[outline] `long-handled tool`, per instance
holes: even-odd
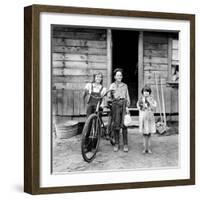
[[[156,125],[157,132],[160,134],[164,134],[162,133],[166,132],[166,127],[165,123],[163,119],[161,104],[159,95],[158,84],[157,77],[155,76],[156,85],[157,95],[157,99],[159,108],[160,116],[160,121],[157,122]],[[163,101],[164,97],[162,89],[161,89],[162,100],[162,104],[163,106]],[[160,87],[162,88],[162,86]]]
[[[160,120],[163,121],[162,115],[161,112],[162,112],[161,107],[160,99],[159,94],[158,85],[158,81],[156,75],[155,73],[155,75],[156,88],[157,94],[157,98],[159,109],[160,116]]]
[[[163,113],[164,123],[165,127],[167,127],[166,118],[165,104],[165,101],[163,89],[162,78],[161,80],[161,91],[162,101]]]

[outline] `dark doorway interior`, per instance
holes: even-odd
[[[112,35],[113,49],[112,56],[113,70],[116,68],[123,68],[124,70],[123,78],[123,82],[127,84],[128,85],[129,93],[131,101],[131,107],[134,108],[136,107],[136,104],[138,96],[138,38],[139,34],[137,31],[123,30],[112,30]]]

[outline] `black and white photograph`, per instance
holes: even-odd
[[[164,169],[180,168],[180,141],[179,122],[179,68],[180,62],[179,31],[131,29],[77,26],[71,26],[63,24],[51,24],[51,170],[51,174],[76,173],[83,173],[116,171]]]
[[[173,13],[161,13],[129,10],[124,10],[33,5],[25,9],[25,36],[28,40],[25,44],[25,75],[26,79],[25,94],[25,130],[29,133],[25,135],[25,168],[26,192],[33,194],[88,191],[155,187],[183,185],[191,185],[195,183],[195,102],[195,68],[194,57],[195,19],[194,15]]]

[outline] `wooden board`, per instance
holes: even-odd
[[[86,84],[87,84],[86,82],[82,83],[55,83],[53,84],[56,89],[61,89],[76,90],[82,90],[84,89]],[[104,82],[103,86],[104,85],[105,88],[107,86],[107,82]],[[88,83],[91,82],[92,81],[88,81]]]
[[[85,115],[86,113],[86,102],[84,98],[83,97],[84,92],[82,91],[80,91],[80,103],[79,101],[80,105],[80,113],[81,115]]]
[[[56,89],[60,89],[73,90],[83,90],[86,84],[87,83],[54,83],[54,87],[55,85]]]
[[[57,94],[57,98],[61,98],[60,104],[56,105],[59,107],[58,113],[54,113],[54,115],[64,116],[81,115],[79,114],[83,115],[86,114],[86,104],[83,98],[83,90],[75,89],[77,90],[59,89],[58,88],[56,92]],[[61,93],[62,93],[62,97],[58,95]],[[58,101],[57,101],[58,103],[60,102]]]
[[[69,75],[65,76],[52,76],[52,81],[53,85],[55,83],[72,83],[70,84],[75,83],[84,84],[88,82],[92,82],[93,80],[93,75],[86,75],[88,76],[83,75],[71,76],[73,75]],[[103,80],[104,85],[107,81],[107,79],[106,75],[103,79]]]
[[[74,103],[74,95],[73,90],[63,90],[63,115],[73,115],[74,109],[73,111]]]
[[[57,115],[58,111],[57,95],[57,90],[52,90],[51,97],[51,102],[52,108],[51,106],[52,110],[52,114],[54,115]]]
[[[113,68],[112,63],[112,57],[113,59],[112,52],[113,48],[112,47],[112,33],[111,29],[107,29],[107,87],[109,87],[111,83],[112,79],[112,72]]]
[[[107,46],[107,45],[106,41],[95,41],[85,40],[81,40],[65,39],[58,38],[54,38],[52,39],[52,43],[53,47],[55,45],[72,46],[82,46],[96,48],[104,48],[104,50]]]
[[[71,75],[75,76],[80,75],[92,75],[98,72],[101,72],[103,75],[104,76],[108,75],[107,74],[107,70],[105,69],[106,70],[102,69],[97,71],[98,70],[90,69],[75,69],[59,68],[53,68],[52,74],[56,76],[62,76]]]
[[[104,62],[99,63],[95,62],[81,61],[53,61],[52,63],[52,67],[55,68],[81,68],[85,69],[83,68],[98,69],[107,69],[107,64],[106,62],[102,63]]]
[[[143,35],[144,35],[143,31],[140,31],[139,33],[138,48],[138,97],[139,99],[140,93],[141,92],[143,85],[144,87],[144,64],[143,60],[144,56],[143,53],[144,55],[144,50]]]
[[[93,29],[86,27],[79,27],[81,26],[75,27],[74,26],[72,27],[64,25],[54,25],[52,29],[53,32],[58,31],[73,32],[79,32],[94,33],[106,33],[106,29],[100,29],[102,28],[95,29],[91,28]]]
[[[80,97],[80,91],[78,90],[73,90],[73,94],[74,92],[73,97],[74,102],[73,105],[73,115],[80,115],[80,104],[81,100]]]
[[[149,70],[154,71],[167,71],[168,69],[168,64],[164,64],[154,63],[153,64],[149,63],[144,63],[144,69],[145,71]]]
[[[172,49],[178,49],[178,47],[179,43],[177,39],[172,39]]]
[[[53,53],[53,61],[81,61],[95,62],[98,63],[106,63],[107,60],[107,56],[97,55],[92,55],[76,54],[71,54],[57,53]]]
[[[157,49],[162,50],[167,50],[168,49],[168,45],[166,44],[162,44],[147,42],[145,42],[144,45],[144,49],[147,50],[159,50]]]
[[[156,84],[155,79],[155,75],[158,76],[159,76],[163,79],[163,83],[166,83],[168,73],[166,72],[168,71],[156,71],[158,72],[152,71],[144,71],[144,84]]]
[[[52,52],[55,53],[59,53],[76,54],[81,54],[98,55],[106,55],[107,53],[107,52],[106,48],[97,48],[83,47],[85,46],[80,47],[62,46],[54,46],[56,45],[52,46]]]
[[[146,50],[144,50],[144,56],[149,57],[149,56],[156,57],[165,57],[163,58],[168,57],[168,53],[167,50],[158,50],[160,49],[156,50],[148,49]]]
[[[85,83],[89,81],[92,81],[93,79],[93,75],[89,75],[87,76],[83,75],[79,75],[75,76],[68,75],[66,76],[52,76],[52,83],[82,83],[80,84]]]
[[[70,54],[58,53],[54,53],[52,54],[53,58],[53,61],[60,61],[58,60],[65,61],[87,61],[88,59],[88,55],[80,54]]]
[[[179,112],[179,93],[177,88],[171,88],[171,96],[172,94],[171,99],[172,105],[171,112],[174,113],[172,112],[177,113]]]
[[[178,62],[179,58],[178,51],[177,49],[173,49],[172,52],[172,60],[177,60]]]
[[[163,64],[167,64],[168,63],[168,59],[166,58],[157,57],[153,57],[149,56],[149,57],[144,56],[144,63],[154,63]]]
[[[57,104],[58,111],[57,114],[59,115],[63,115],[63,89],[59,89],[61,90],[57,90],[57,102],[58,106]]]
[[[75,39],[81,39],[94,40],[98,40],[105,41],[106,39],[106,34],[103,30],[103,32],[89,32],[75,31],[77,30],[71,31],[56,30],[54,31],[53,32],[53,37],[58,38]]]
[[[145,34],[144,32],[144,42],[148,42],[158,44],[167,44],[168,42],[168,37],[167,35],[163,35],[154,33],[150,34]]]
[[[172,65],[179,65],[179,60],[172,60]]]

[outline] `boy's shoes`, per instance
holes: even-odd
[[[114,148],[114,152],[117,152],[119,149],[119,144],[115,144]]]
[[[105,137],[107,141],[108,139],[109,141],[110,137],[107,133]]]
[[[128,145],[124,145],[123,151],[126,152],[128,152]]]

